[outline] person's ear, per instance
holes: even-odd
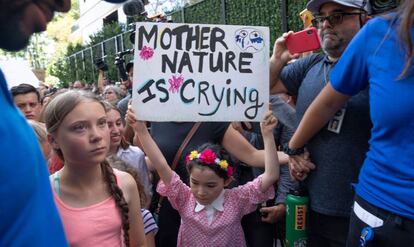
[[[366,14],[364,16],[364,24],[369,21],[372,17],[370,15]]]
[[[52,147],[53,149],[58,150],[59,148],[59,144],[58,144],[56,139],[53,135],[49,134],[47,134],[47,139],[49,143]]]
[[[366,24],[372,17],[370,16],[366,13],[364,14],[362,14],[361,17],[361,29],[362,27],[362,26]]]

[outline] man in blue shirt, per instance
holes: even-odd
[[[0,246],[67,246],[61,221],[54,203],[47,173],[46,164],[33,131],[23,116],[14,104],[3,74],[0,70],[0,107],[1,111],[0,132]],[[0,48],[11,51],[17,51],[24,48],[28,43],[32,33],[44,31],[48,22],[52,19],[54,11],[67,12],[70,8],[70,0],[1,0],[0,5]],[[122,2],[114,0],[110,2]]]

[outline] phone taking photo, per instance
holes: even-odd
[[[286,46],[291,54],[301,53],[320,49],[320,41],[317,33],[317,29],[315,27],[311,27],[304,30],[291,34],[287,37],[285,42]]]

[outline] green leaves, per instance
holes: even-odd
[[[288,29],[295,31],[303,29],[303,24],[298,14],[306,7],[307,0],[223,0],[205,0],[197,4],[189,6],[184,8],[185,23],[219,24],[239,25],[260,26],[268,26],[270,29],[270,42],[272,45],[277,38],[282,35],[282,9],[281,11],[282,1],[286,1],[288,5],[288,11],[287,15]],[[172,18],[173,22],[182,23],[182,10],[180,9],[170,14]],[[225,23],[221,22],[222,18],[222,1],[225,5],[225,11],[224,15]]]
[[[168,14],[174,22],[179,23],[225,24],[234,25],[267,26],[270,28],[270,51],[272,51],[274,42],[277,38],[282,35],[282,1],[286,1],[288,6],[287,21],[289,30],[298,31],[303,29],[303,24],[298,14],[306,7],[307,0],[205,0]],[[63,82],[72,82],[78,79],[83,80],[88,83],[92,83],[97,80],[97,75],[92,61],[97,58],[101,57],[102,51],[102,47],[98,44],[125,31],[125,27],[121,26],[117,22],[106,26],[99,32],[90,37],[90,43],[84,46],[78,45],[70,46],[66,52],[65,57],[71,57],[63,62],[56,68],[52,70]],[[115,44],[114,40],[106,41],[104,47],[106,56],[105,62],[109,65],[108,77],[114,80],[118,80],[117,70],[113,64],[115,55]],[[123,37],[123,45],[124,49],[132,48],[126,33]],[[89,49],[84,51],[83,57],[79,54],[75,56],[70,56],[89,47],[92,49],[93,58]],[[128,56],[124,59],[128,61],[133,58]],[[223,10],[222,3],[224,3],[224,13]],[[118,41],[118,48],[121,43]]]

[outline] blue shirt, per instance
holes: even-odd
[[[62,225],[56,208],[53,199],[47,171],[46,164],[33,131],[24,117],[14,105],[4,77],[0,70],[0,109],[1,113],[0,128],[0,228],[0,246],[67,246]]]
[[[356,187],[357,194],[374,205],[399,215],[414,219],[414,86],[414,70],[412,65],[407,77],[401,80],[397,79],[404,68],[405,62],[405,54],[397,35],[398,26],[383,18],[376,18],[368,22],[352,41],[340,59],[330,77],[332,86],[338,91],[344,94],[353,95],[367,87],[369,88],[370,102],[370,112],[373,125],[371,132],[370,147],[359,176],[359,182]],[[412,29],[411,34],[414,39],[413,34]]]

